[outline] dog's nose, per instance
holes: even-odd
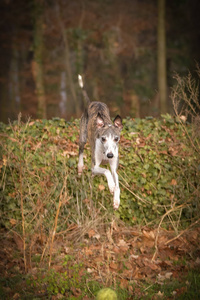
[[[113,153],[108,153],[107,156],[109,159],[112,158],[113,158]]]

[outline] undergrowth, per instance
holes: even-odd
[[[29,121],[24,124],[19,120],[9,125],[1,124],[1,196],[0,200],[1,212],[1,221],[4,226],[20,232],[22,218],[27,232],[34,231],[35,236],[38,228],[48,234],[55,225],[56,212],[59,206],[59,216],[56,226],[57,232],[65,231],[72,223],[80,226],[93,220],[95,222],[100,217],[109,221],[109,213],[113,214],[112,203],[112,197],[109,192],[105,178],[101,177],[91,177],[89,147],[87,147],[85,161],[86,168],[81,178],[77,176],[78,137],[79,125],[78,119],[72,122],[66,122],[62,119]],[[119,210],[115,213],[118,217],[130,224],[137,224],[146,225],[150,223],[157,224],[162,216],[169,211],[166,222],[176,229],[180,224],[189,224],[198,217],[199,209],[199,180],[200,164],[199,155],[191,146],[180,122],[169,115],[164,115],[160,120],[151,118],[141,119],[125,119],[120,148],[119,175],[121,187],[121,204]],[[192,136],[192,126],[184,123],[188,135]]]
[[[177,233],[181,228],[185,228],[199,219],[199,210],[200,184],[199,180],[200,168],[200,156],[190,144],[187,135],[192,136],[192,124],[184,124],[187,134],[182,129],[183,124],[175,118],[169,115],[164,115],[160,120],[151,118],[141,119],[125,119],[120,148],[119,175],[121,187],[121,203],[118,211],[114,212],[112,206],[112,197],[108,190],[105,178],[101,177],[92,177],[90,167],[90,149],[86,146],[85,169],[80,179],[77,175],[79,121],[67,122],[61,119],[29,121],[23,124],[20,119],[9,125],[1,124],[1,176],[0,213],[1,225],[15,233],[22,242],[26,270],[26,260],[31,259],[31,254],[38,241],[44,246],[41,255],[41,261],[48,257],[51,266],[51,255],[54,238],[72,230],[72,238],[79,240],[91,229],[103,227],[111,222],[114,215],[128,224],[153,225],[159,224],[168,228],[173,228]]]
[[[126,118],[123,122],[124,127],[121,135],[119,165],[119,175],[121,191],[121,202],[119,210],[114,212],[112,206],[112,197],[108,190],[108,186],[104,177],[91,177],[91,162],[89,145],[85,150],[85,169],[81,177],[77,176],[79,120],[67,122],[63,119],[55,118],[51,120],[27,120],[26,124],[21,121],[21,117],[8,125],[0,123],[0,216],[1,228],[6,228],[7,232],[12,234],[23,256],[24,269],[26,273],[31,268],[34,258],[33,252],[38,254],[37,259],[40,267],[48,265],[49,271],[35,283],[36,287],[41,283],[48,295],[58,293],[72,295],[76,294],[76,290],[83,289],[82,283],[86,284],[86,293],[93,288],[81,274],[81,264],[72,265],[69,256],[66,265],[67,270],[59,274],[51,269],[54,239],[66,236],[75,242],[82,241],[92,231],[97,233],[101,227],[108,236],[107,228],[111,227],[113,220],[131,225],[149,226],[158,228],[157,234],[154,238],[156,251],[153,257],[157,255],[157,247],[160,227],[173,229],[178,236],[180,230],[190,228],[199,221],[200,178],[200,135],[197,127],[199,123],[198,106],[198,89],[194,87],[194,83],[189,76],[184,86],[177,76],[178,87],[174,88],[172,95],[176,116],[164,115],[159,119],[149,117],[144,119],[134,119]],[[190,99],[190,92],[195,90]],[[91,237],[99,238],[92,233]],[[81,275],[83,282],[78,281]],[[72,291],[71,286],[76,289]],[[109,241],[112,241],[112,234]]]

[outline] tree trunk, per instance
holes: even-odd
[[[32,63],[32,71],[36,86],[36,92],[38,100],[38,109],[37,114],[39,118],[46,118],[46,101],[44,84],[43,75],[42,56],[43,52],[43,16],[42,5],[39,1],[35,1],[35,8],[34,15],[35,19],[34,38],[34,60]]]
[[[167,89],[166,68],[166,44],[165,23],[165,0],[158,0],[158,46],[157,50],[158,64],[158,74],[157,72],[158,80],[158,88],[160,103],[160,113],[162,114],[167,112]]]
[[[56,11],[58,20],[60,27],[61,32],[65,48],[64,60],[65,60],[66,71],[68,76],[69,85],[73,101],[75,110],[76,117],[80,115],[80,109],[76,94],[75,86],[74,85],[72,71],[70,61],[70,50],[69,48],[67,34],[65,29],[64,22],[63,22],[60,10],[60,7],[58,2],[56,2]]]
[[[13,41],[12,54],[10,63],[9,82],[9,104],[11,119],[15,119],[20,110],[21,97],[20,96],[19,76],[19,52],[16,45],[15,46],[15,41]]]

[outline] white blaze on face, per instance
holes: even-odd
[[[118,136],[112,136],[114,135],[110,134],[107,136],[102,136],[98,139],[96,140],[95,149],[95,159],[97,164],[98,164],[103,160],[107,160],[118,157],[118,140],[116,143],[115,139]],[[110,158],[108,158],[109,154],[111,154],[114,156]],[[119,140],[119,137],[118,138]]]
[[[112,135],[110,133],[108,137],[106,137],[106,140],[104,144],[104,151],[106,158],[108,154],[113,154],[113,158],[114,157],[118,156],[118,146],[114,139],[116,138]]]

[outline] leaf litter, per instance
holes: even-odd
[[[129,228],[122,225],[116,229],[112,229],[112,233],[109,238],[107,232],[102,230],[97,232],[96,229],[91,229],[82,237],[80,242],[76,242],[71,238],[71,234],[65,234],[65,238],[57,237],[53,245],[53,253],[52,268],[56,271],[61,273],[67,271],[63,263],[63,258],[67,255],[73,256],[73,264],[80,262],[82,265],[79,271],[80,281],[82,276],[85,272],[95,280],[105,286],[120,286],[120,288],[128,290],[131,296],[133,286],[140,287],[142,282],[146,281],[156,283],[162,286],[165,282],[175,280],[173,279],[183,280],[188,271],[193,268],[198,269],[200,266],[200,247],[199,242],[200,232],[199,228],[192,229],[184,232],[182,236],[175,238],[175,231],[163,230],[159,231],[158,248],[156,259],[152,260],[153,254],[155,250],[154,244],[157,229],[145,228],[141,230],[141,228]],[[0,257],[1,261],[0,270],[3,277],[12,276],[17,272],[23,274],[23,261],[13,257],[13,249],[17,248],[20,253],[22,250],[21,242],[15,234],[12,239],[9,237],[0,249]],[[37,281],[37,273],[41,269],[33,261],[28,274],[34,274]],[[67,276],[73,276],[73,268],[71,273]],[[37,255],[36,251],[33,255]],[[98,233],[98,238],[95,237]]]

